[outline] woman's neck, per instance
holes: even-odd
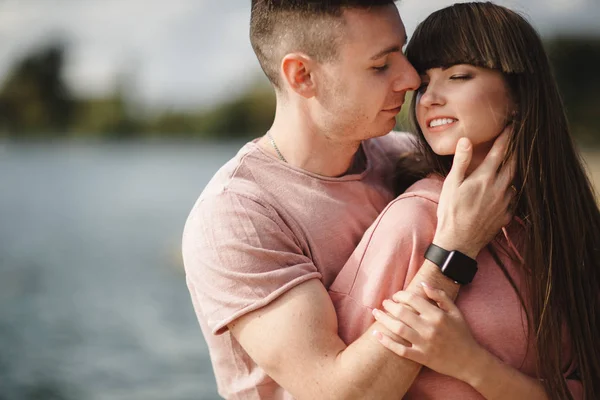
[[[472,158],[468,168],[467,167],[466,176],[469,176],[473,171],[479,167],[486,157],[490,150],[493,144],[493,142],[489,143],[485,143],[474,146],[473,151]]]

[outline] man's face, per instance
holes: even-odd
[[[406,42],[405,28],[395,6],[391,5],[383,7],[375,7],[369,10],[351,9],[345,11],[345,18],[338,58],[332,62],[321,64],[316,76],[318,91],[315,97],[317,105],[314,109],[317,123],[334,141],[361,140],[386,134],[395,127],[395,117],[401,109],[407,90],[415,90],[420,84],[419,76],[403,54],[402,49]]]

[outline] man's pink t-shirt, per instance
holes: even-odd
[[[229,332],[226,326],[241,316],[265,306],[292,288],[310,279],[320,279],[326,288],[330,286],[367,229],[394,196],[391,189],[395,166],[400,155],[414,148],[409,134],[392,133],[383,137],[364,141],[362,145],[366,161],[362,172],[335,178],[319,176],[283,163],[254,143],[249,143],[213,177],[192,209],[185,226],[183,238],[183,253],[187,282],[197,317],[208,345],[220,395],[229,399],[286,399],[292,397],[259,368]]]
[[[417,182],[404,193],[389,204],[365,234],[356,249],[329,289],[338,316],[340,337],[348,344],[357,339],[374,321],[371,311],[375,308],[381,309],[383,300],[391,298],[394,293],[407,287],[424,261],[425,250],[433,239],[437,222],[436,212],[443,181],[438,177],[430,177]],[[516,292],[488,249],[483,249],[477,259],[479,269],[472,283],[461,288],[456,302],[477,341],[502,361],[530,376],[536,376],[534,342],[527,336],[527,319]],[[424,367],[404,398],[411,399],[479,400],[484,398],[466,383],[437,373]],[[504,235],[496,239],[493,244],[508,273],[526,300],[527,295],[522,277],[523,271],[518,250],[523,244],[522,226],[516,219],[504,231]],[[573,373],[576,365],[571,356],[569,340],[565,340],[563,347],[563,369],[565,378]],[[578,380],[567,379],[567,384],[575,399],[583,399],[582,386]]]

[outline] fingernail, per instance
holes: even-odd
[[[428,288],[428,289],[431,287],[424,282],[421,282],[421,284],[424,288]]]
[[[469,148],[470,144],[470,142],[466,139],[464,138],[460,138],[458,144],[458,145],[461,149],[466,150]]]
[[[381,312],[377,309],[373,309],[372,312],[373,315],[376,316]]]
[[[378,339],[381,340],[383,336],[384,335],[380,334],[382,333],[376,330],[373,330],[372,334]]]

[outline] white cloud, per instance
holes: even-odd
[[[572,12],[571,13],[575,10],[580,10],[588,4],[588,0],[547,0],[544,5],[546,10],[548,10],[552,13],[561,13],[568,12],[566,13]]]

